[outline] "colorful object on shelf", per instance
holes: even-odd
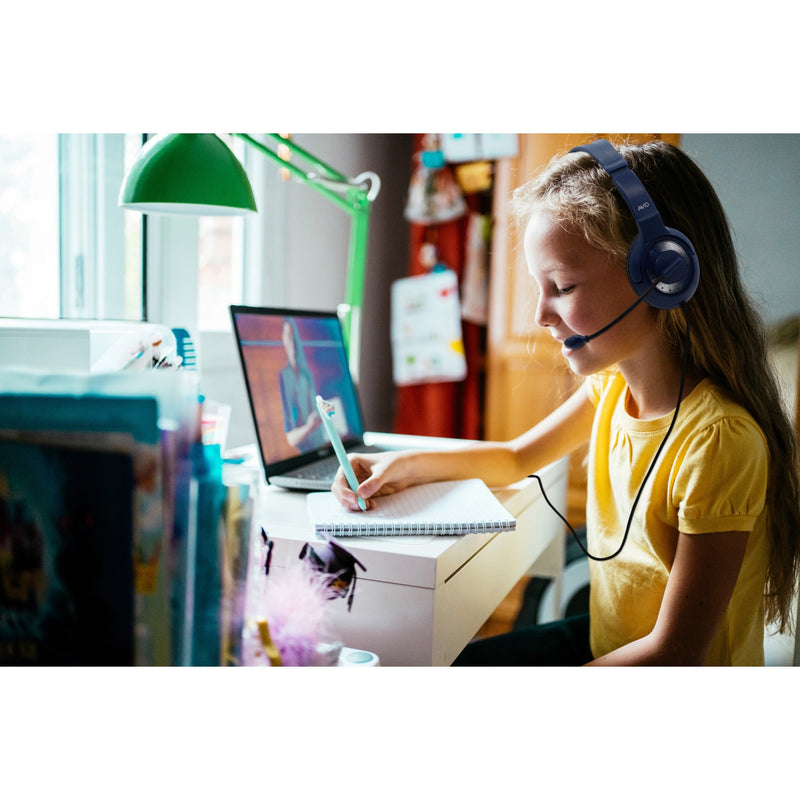
[[[416,154],[415,159],[417,163],[412,173],[404,216],[409,222],[427,225],[438,224],[460,218],[467,213],[467,205],[451,170],[446,164],[444,156],[438,145],[438,136],[429,133],[423,140],[423,150]]]
[[[266,656],[270,661],[273,666],[281,666],[282,663],[280,653],[278,649],[273,642],[269,632],[269,627],[266,620],[259,620],[257,624],[260,639]]]
[[[180,359],[179,363],[184,369],[197,370],[197,361],[194,342],[192,337],[186,329],[180,328],[173,328],[172,331],[175,336],[176,342],[176,351]]]

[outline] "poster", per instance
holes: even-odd
[[[428,274],[401,279],[392,283],[391,308],[391,334],[394,383],[399,386],[431,382],[461,381],[466,377],[467,369],[462,333],[457,274],[449,269],[437,269]]]

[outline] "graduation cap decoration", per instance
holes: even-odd
[[[347,600],[348,612],[352,607],[353,599],[357,578],[356,565],[366,572],[366,567],[346,549],[329,538],[325,543],[315,549],[308,543],[304,544],[300,553],[299,558],[308,562],[313,568],[322,573],[330,576],[328,584],[335,594],[343,598],[349,596]]]

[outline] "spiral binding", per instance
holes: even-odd
[[[384,520],[372,524],[360,523],[315,523],[315,533],[334,536],[341,535],[357,536],[368,535],[422,535],[427,534],[450,535],[461,535],[471,533],[481,534],[508,531],[516,528],[516,520],[488,520],[474,521],[467,523],[424,523],[420,522],[408,523],[394,523]]]

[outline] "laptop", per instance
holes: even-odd
[[[347,452],[378,452],[381,448],[365,445],[363,415],[355,384],[351,376],[341,324],[336,312],[314,311],[232,305],[230,309],[234,334],[243,372],[265,477],[268,483],[285,488],[315,491],[329,491],[339,465],[315,406],[314,397],[318,394],[335,405],[334,422]]]

